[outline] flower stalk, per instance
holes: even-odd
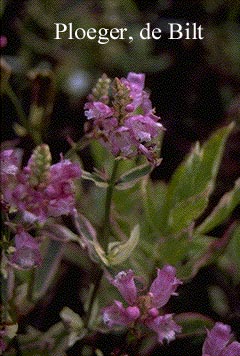
[[[105,204],[104,222],[103,224],[102,243],[103,246],[105,251],[107,252],[108,242],[109,244],[110,233],[111,231],[110,224],[111,206],[114,188],[115,183],[116,181],[117,173],[119,162],[119,160],[114,160],[114,162],[111,176],[108,187],[107,188]]]
[[[107,252],[108,245],[110,237],[111,230],[110,226],[110,222],[111,206],[114,188],[115,182],[116,182],[117,172],[119,164],[119,160],[114,160],[114,162],[112,172],[106,194],[105,206],[105,210],[103,222],[102,239],[102,245],[105,251]],[[86,318],[86,325],[88,328],[91,317],[91,315],[92,311],[98,291],[100,287],[103,275],[104,272],[102,268],[100,268],[97,273],[96,280],[91,296],[87,313]]]

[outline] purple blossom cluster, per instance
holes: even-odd
[[[97,95],[89,95],[89,101],[85,105],[85,114],[88,120],[92,120],[92,126],[90,131],[90,135],[98,139],[116,157],[132,158],[139,154],[145,156],[151,164],[156,166],[160,164],[160,160],[158,157],[158,140],[160,132],[165,129],[159,121],[160,118],[155,115],[149,95],[144,89],[145,75],[130,72],[126,78],[121,79],[115,78],[112,84],[113,97],[111,101],[107,94],[106,87],[104,87],[104,93]]]
[[[203,356],[240,356],[240,343],[235,341],[236,342],[229,343],[231,338],[232,338],[231,330],[230,326],[219,322],[217,322],[213,328],[212,330],[208,331],[208,334],[203,346]]]
[[[81,176],[81,171],[79,165],[63,159],[57,164],[50,165],[50,163],[44,165],[39,162],[39,158],[33,153],[26,167],[20,169],[21,159],[19,153],[15,150],[5,150],[0,153],[1,171],[1,184],[2,196],[5,203],[23,213],[24,219],[31,222],[37,221],[43,223],[49,217],[56,217],[70,213],[74,210],[75,202],[73,180]],[[40,148],[45,149],[47,145],[41,145]],[[42,170],[39,174],[38,164]]]
[[[159,342],[162,343],[165,338],[168,342],[175,339],[175,334],[181,331],[181,327],[174,322],[172,314],[163,314],[159,312],[159,309],[166,305],[172,295],[177,295],[176,290],[177,288],[182,282],[176,278],[176,269],[168,264],[161,269],[157,269],[157,276],[151,285],[148,293],[144,295],[139,295],[134,279],[135,277],[132,270],[119,272],[116,277],[110,283],[116,287],[129,306],[125,308],[121,302],[117,300],[114,301],[114,304],[103,309],[103,320],[110,328],[116,325],[125,326],[133,326],[137,323],[145,326],[157,333]]]

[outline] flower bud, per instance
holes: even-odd
[[[109,102],[109,89],[111,81],[107,76],[108,75],[104,74],[99,78],[96,85],[92,90],[92,95],[91,95],[93,100],[91,101],[100,101],[106,104]]]
[[[49,175],[49,171],[51,163],[51,154],[49,149],[49,145],[43,144],[38,146],[37,146],[32,155],[29,161],[28,166],[30,169],[30,173],[29,182],[32,187],[35,187],[40,185],[41,183],[44,187],[47,183]]]
[[[113,97],[114,95],[113,107],[115,110],[115,117],[118,117],[120,123],[124,119],[127,114],[126,106],[127,107],[129,108],[129,104],[132,102],[132,98],[130,96],[130,88],[127,87],[120,79],[116,78],[115,78],[113,82]]]

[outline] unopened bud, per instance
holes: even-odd
[[[29,182],[33,187],[38,186],[41,184],[43,185],[47,184],[51,162],[51,154],[49,149],[49,145],[43,144],[38,146],[37,146],[33,153],[31,157],[28,165],[30,169],[30,173]]]
[[[92,90],[92,97],[93,101],[100,101],[106,104],[109,102],[109,91],[111,80],[106,76],[108,75],[104,74],[99,78],[96,85]]]
[[[113,98],[114,96],[113,106],[115,110],[115,116],[119,118],[119,121],[122,121],[128,113],[129,107],[132,101],[132,99],[130,96],[130,90],[120,79],[116,78],[115,78],[113,82]]]

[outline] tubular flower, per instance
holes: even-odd
[[[145,75],[130,72],[126,78],[118,79],[117,77],[112,83],[112,97],[110,98],[106,89],[110,87],[109,79],[105,76],[99,79],[101,86],[97,83],[96,87],[88,97],[89,101],[85,105],[85,114],[87,118],[91,123],[91,127],[88,133],[91,137],[97,138],[114,156],[119,157],[132,158],[139,154],[146,156],[149,162],[155,166],[159,165],[161,160],[158,157],[158,140],[160,132],[165,129],[159,122],[160,118],[154,115],[154,111],[148,94],[144,89]],[[103,86],[104,81],[107,85]]]
[[[231,330],[230,326],[219,322],[217,322],[213,328],[209,331],[208,332],[207,337],[203,345],[202,355],[205,356],[240,356],[240,344],[239,342],[235,342],[229,343],[229,342],[232,337]]]
[[[10,264],[12,264],[15,268],[23,270],[31,269],[31,268],[39,266],[42,262],[42,259],[40,251],[38,242],[28,233],[26,231],[22,230],[15,237],[15,251],[14,253],[9,260]]]
[[[175,291],[182,282],[176,278],[176,272],[174,267],[167,265],[162,269],[158,269],[158,273],[156,278],[151,285],[148,293],[144,295],[139,295],[134,279],[135,277],[132,270],[124,271],[120,272],[115,278],[111,280],[111,284],[115,286],[119,291],[121,295],[129,305],[126,309],[121,302],[115,300],[113,305],[111,305],[103,309],[103,321],[110,327],[116,325],[127,326],[139,323],[149,328],[157,333],[159,342],[162,343],[164,339],[168,341],[174,340],[176,332],[181,332],[181,327],[174,322],[171,314],[160,315],[159,310],[158,309],[165,305],[172,295],[177,295]]]
[[[12,207],[22,212],[24,219],[32,222],[36,221],[41,222],[45,222],[48,217],[55,217],[71,213],[75,206],[74,187],[73,180],[81,176],[81,171],[79,165],[63,159],[57,164],[51,165],[51,155],[47,145],[40,145],[34,151],[26,167],[20,170],[20,164],[21,160],[19,155],[13,150],[9,150],[1,152],[1,174],[2,192],[3,200]]]

